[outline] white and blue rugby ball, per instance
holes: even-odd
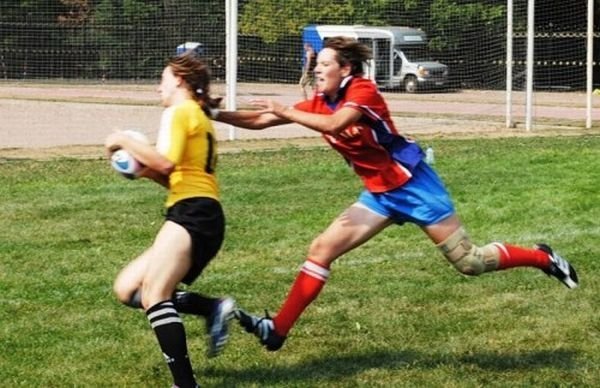
[[[111,155],[111,165],[113,169],[128,179],[136,179],[144,166],[138,161],[127,151],[123,149],[119,149]],[[137,140],[149,144],[148,138],[142,133],[135,130],[125,130],[124,133]]]
[[[144,167],[141,163],[134,158],[129,152],[123,149],[119,149],[112,154],[111,159],[111,165],[113,169],[128,179],[134,179],[138,177],[140,172]]]

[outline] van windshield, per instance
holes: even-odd
[[[429,52],[426,46],[414,46],[410,47],[404,46],[396,46],[396,49],[403,52],[405,56],[410,62],[414,62],[433,61]]]

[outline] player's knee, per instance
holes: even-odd
[[[316,261],[325,263],[329,263],[337,258],[338,255],[336,251],[336,247],[332,244],[328,243],[320,236],[319,236],[313,240],[309,248],[308,253],[308,257]]]
[[[131,295],[131,289],[123,284],[117,280],[113,285],[113,292],[115,295],[118,301],[125,304],[129,299]]]
[[[308,254],[309,257],[323,256],[324,252],[327,247],[326,246],[322,241],[320,237],[321,236],[317,236],[311,243],[309,247]]]
[[[133,308],[141,308],[141,290],[132,288],[118,282],[115,282],[113,286],[113,292],[119,302]]]
[[[462,258],[452,263],[457,270],[463,274],[471,276],[475,276],[486,272],[495,271],[498,265],[497,255],[489,249],[496,250],[495,246],[483,246],[485,247],[472,246],[471,250]],[[448,256],[446,256],[449,260]]]
[[[496,270],[498,266],[500,253],[498,249],[495,245],[491,244],[481,247],[472,244],[464,229],[460,228],[444,241],[438,245],[438,247],[451,264],[460,272],[465,275],[474,276],[487,272]]]

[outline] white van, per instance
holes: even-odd
[[[422,89],[443,88],[447,86],[448,80],[448,67],[441,63],[430,59],[427,47],[427,36],[422,30],[409,27],[388,26],[382,27],[372,27],[360,25],[308,25],[303,30],[303,43],[310,43],[317,52],[323,47],[323,42],[328,38],[336,36],[346,36],[354,38],[368,45],[373,50],[373,59],[366,64],[366,77],[375,81],[378,86],[391,89],[402,88],[407,92],[412,93]]]

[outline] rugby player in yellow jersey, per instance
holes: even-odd
[[[219,250],[224,237],[225,219],[219,200],[218,182],[215,176],[216,154],[216,141],[214,129],[208,115],[211,109],[217,108],[219,101],[209,97],[209,69],[193,51],[182,55],[171,58],[164,69],[158,91],[165,109],[162,115],[156,148],[132,138],[118,131],[109,135],[104,143],[109,154],[122,147],[146,167],[139,176],[154,180],[168,189],[166,219],[151,246],[121,270],[114,283],[114,291],[119,301],[129,306],[144,309],[171,371],[175,387],[197,387],[188,355],[185,330],[179,313],[189,313],[205,317],[209,336],[208,356],[218,355],[227,340],[227,321],[232,317],[235,303],[232,298],[217,298],[176,290],[179,283],[192,284]]]

